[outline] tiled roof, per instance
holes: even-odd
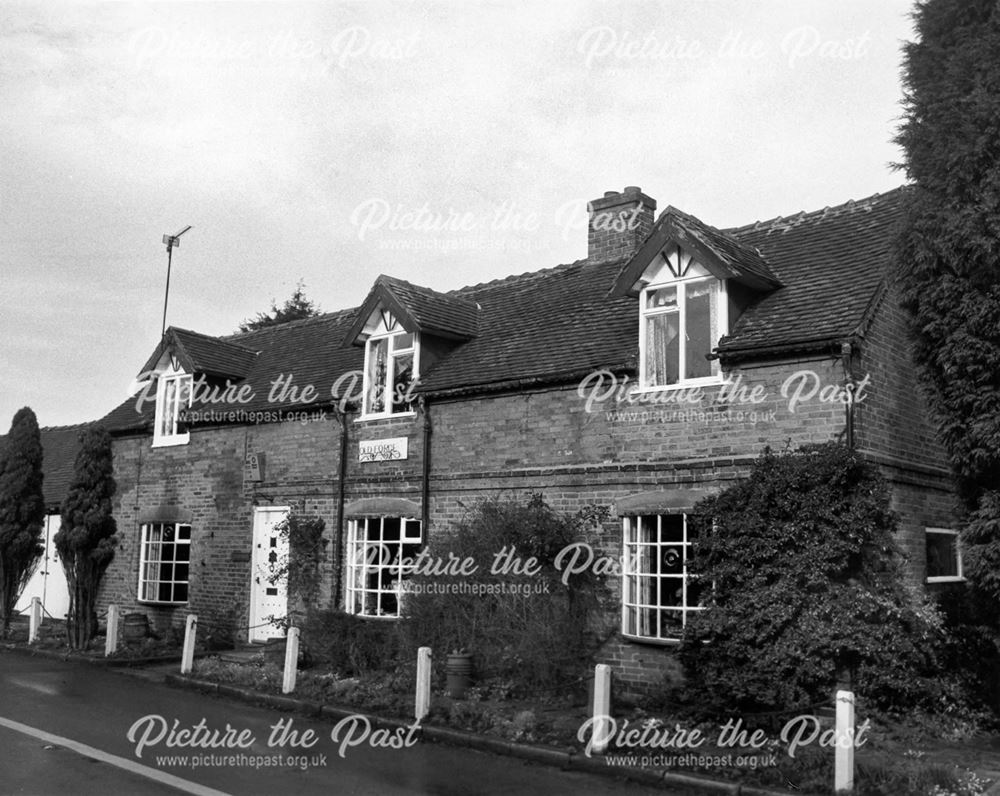
[[[177,327],[170,327],[165,334],[163,339],[143,368],[144,373],[154,369],[165,348],[169,348],[176,354],[186,370],[190,372],[201,372],[222,377],[245,378],[249,371],[257,352],[242,345]]]
[[[741,242],[757,248],[784,286],[764,296],[739,319],[732,332],[720,347],[722,352],[781,346],[815,340],[830,340],[854,334],[863,324],[868,306],[886,276],[892,243],[902,217],[904,188],[815,212],[777,218],[730,230],[729,234]]]
[[[386,275],[380,275],[363,303],[353,324],[347,334],[346,344],[353,344],[360,335],[369,315],[381,302],[398,315],[403,327],[413,332],[424,332],[453,339],[465,340],[478,335],[480,310],[475,302],[420,286]]]
[[[442,293],[384,276],[378,282],[427,325],[470,323],[476,305],[477,335],[456,345],[421,379],[422,390],[434,395],[454,391],[484,391],[513,385],[572,380],[595,368],[634,369],[638,358],[638,315],[635,297],[608,297],[625,262],[592,263],[585,260]],[[842,339],[858,333],[887,272],[891,242],[902,213],[902,188],[820,211],[719,231],[685,215],[685,223],[704,237],[704,243],[749,271],[759,265],[745,258],[752,251],[781,287],[763,293],[740,317],[719,349],[732,357]],[[273,409],[268,397],[275,379],[292,376],[294,386],[314,385],[321,402],[329,399],[331,387],[340,375],[363,367],[363,348],[345,343],[349,330],[358,326],[358,307],[237,335],[208,339],[255,353],[245,379],[257,397],[240,410]],[[149,427],[153,408],[150,402],[139,415],[131,398],[104,419],[113,429]],[[185,347],[194,339],[180,334]]]
[[[626,264],[612,289],[612,295],[638,294],[635,285],[646,269],[668,243],[673,242],[681,245],[690,251],[719,278],[736,279],[751,288],[759,290],[772,290],[782,285],[755,246],[748,245],[691,215],[669,206],[661,214],[641,245]]]
[[[202,406],[215,407],[220,411],[239,410],[247,412],[273,410],[277,407],[290,411],[302,407],[291,399],[291,387],[301,389],[310,384],[318,394],[316,404],[328,401],[338,376],[351,371],[360,372],[363,365],[363,348],[340,345],[347,329],[354,320],[357,310],[350,309],[277,325],[246,333],[217,338],[220,342],[229,343],[254,352],[252,364],[245,378],[235,383],[240,386],[249,385],[254,398],[246,403],[220,403],[202,402]],[[151,430],[155,407],[152,399],[137,406],[137,396],[123,402],[100,421],[111,430]],[[281,390],[283,385],[287,389],[285,401],[270,401],[272,389]]]
[[[42,486],[45,505],[48,510],[58,509],[67,494],[74,470],[76,457],[80,449],[80,434],[92,424],[85,423],[73,425],[54,427],[44,427],[39,430],[43,452],[43,461],[42,466],[44,477]],[[6,443],[6,435],[1,435],[0,440],[0,452]]]
[[[422,377],[423,390],[431,392],[513,382],[548,381],[556,374],[582,373],[600,367],[632,368],[638,358],[636,300],[627,297],[611,298],[607,292],[623,262],[580,262],[461,289],[454,294],[478,303],[482,308],[479,336],[456,348],[430,373]]]

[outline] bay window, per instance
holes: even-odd
[[[372,617],[396,618],[400,616],[403,596],[408,576],[406,562],[412,562],[420,551],[422,540],[420,520],[400,517],[380,516],[349,520],[346,556],[347,564],[347,576],[345,582],[345,609],[347,613]]]
[[[138,597],[139,602],[178,604],[188,602],[191,535],[191,526],[186,524],[157,522],[143,525],[140,554]]]
[[[649,641],[678,640],[693,611],[703,610],[701,585],[688,572],[692,543],[696,534],[697,517],[681,513],[675,514],[630,516],[624,518],[622,605],[622,634],[630,638]]]

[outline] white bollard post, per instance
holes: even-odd
[[[431,684],[431,662],[432,652],[430,647],[419,647],[417,661],[415,708],[415,718],[418,725],[428,715],[430,708]]]
[[[608,733],[608,726],[611,716],[611,667],[605,664],[596,664],[595,669],[594,696],[593,705],[593,725],[594,741],[591,748],[600,755],[607,749]]]
[[[854,781],[854,741],[855,709],[854,692],[839,689],[836,693],[836,731],[835,776],[834,789],[836,793],[852,793]]]
[[[284,674],[282,692],[285,694],[292,693],[295,689],[297,673],[299,642],[300,629],[296,627],[291,627],[288,631],[286,642],[286,650],[284,666]]]
[[[118,606],[113,604],[108,607],[106,636],[105,653],[105,657],[109,656],[117,650],[118,642],[118,618],[119,610]]]
[[[38,638],[42,615],[40,599],[37,596],[32,598],[30,606],[29,623],[29,643],[34,643]]]
[[[182,651],[181,674],[190,674],[193,667],[193,656],[194,652],[197,622],[197,615],[188,615],[186,620],[185,637]]]

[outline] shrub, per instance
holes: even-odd
[[[747,479],[698,505],[697,513],[714,521],[705,522],[695,543],[692,573],[713,584],[708,611],[698,613],[688,628],[681,656],[695,697],[711,708],[754,710],[794,709],[828,700],[840,670],[853,669],[855,690],[879,708],[903,708],[940,692],[931,678],[932,646],[941,640],[940,617],[906,589],[900,568],[901,555],[894,540],[897,520],[890,510],[887,487],[877,471],[846,447],[832,443],[778,456],[767,450],[755,463]]]
[[[313,664],[323,664],[345,675],[352,676],[393,669],[401,663],[398,633],[393,622],[367,620],[334,610],[318,611],[309,612],[302,630],[302,643],[305,656]]]
[[[452,533],[427,549],[432,561],[472,559],[476,563],[475,575],[457,581],[446,576],[414,575],[412,592],[406,595],[403,606],[405,620],[401,627],[407,657],[413,657],[419,646],[430,646],[438,656],[460,648],[474,653],[476,677],[514,679],[522,689],[548,689],[584,674],[602,588],[601,578],[588,571],[567,577],[565,584],[555,565],[559,552],[571,543],[583,542],[607,513],[602,509],[588,509],[570,516],[558,514],[537,494],[530,494],[524,503],[512,498],[487,498],[476,503]],[[522,562],[535,558],[540,572],[535,575],[491,572],[495,557],[506,548]],[[436,594],[433,587],[443,581],[447,590]],[[466,583],[471,589],[466,593],[457,590]]]
[[[325,523],[322,518],[303,514],[293,510],[274,527],[286,544],[288,552],[276,562],[268,579],[271,584],[286,582],[291,612],[299,618],[313,609],[318,601],[322,579],[321,567],[329,540],[324,537]]]

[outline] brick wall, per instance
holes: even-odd
[[[912,358],[905,313],[899,305],[898,290],[890,286],[877,307],[854,365],[856,379],[869,375],[868,396],[856,408],[856,446],[877,464],[892,486],[893,506],[900,519],[899,541],[910,562],[907,572],[915,584],[923,584],[926,572],[924,527],[957,528],[957,515],[953,485],[947,463],[947,456],[930,419]]]
[[[621,525],[614,506],[621,498],[638,493],[690,487],[719,490],[742,476],[767,444],[776,449],[843,438],[847,412],[841,402],[822,402],[816,395],[789,406],[797,387],[810,391],[843,383],[843,366],[838,357],[778,361],[741,367],[729,373],[754,400],[720,399],[718,388],[706,388],[700,397],[685,393],[683,402],[654,405],[607,401],[588,406],[576,385],[509,394],[434,401],[429,405],[432,430],[427,541],[447,532],[479,497],[539,492],[559,511],[572,512],[589,505],[609,506],[612,516],[597,540],[598,553],[617,559],[621,551]],[[116,509],[122,543],[104,586],[102,602],[118,601],[126,611],[136,608],[140,513],[156,506],[176,506],[191,514],[193,530],[190,605],[182,608],[141,608],[160,624],[179,623],[189,610],[205,616],[238,604],[245,625],[250,592],[250,554],[254,505],[290,505],[323,517],[334,545],[324,572],[323,603],[341,605],[343,593],[334,594],[335,550],[344,550],[335,532],[342,425],[334,415],[310,422],[193,430],[189,445],[152,449],[149,436],[115,439],[115,465],[119,488]],[[878,317],[870,332],[870,345],[886,345],[886,355],[863,353],[859,365],[873,369],[871,403],[857,410],[858,437],[895,470],[897,508],[906,518],[906,545],[917,568],[924,566],[921,523],[948,525],[940,493],[926,490],[927,449],[919,435],[911,442],[924,458],[908,464],[904,454],[893,461],[893,435],[912,398],[897,394],[912,387],[894,375],[892,317]],[[365,422],[349,416],[345,500],[384,496],[422,500],[425,415],[417,414]],[[680,675],[673,648],[628,642],[616,632],[602,645],[597,658],[614,666],[620,686],[638,692]],[[358,462],[359,442],[405,436],[409,455],[403,461]],[[248,452],[264,453],[264,480],[251,483],[245,461]],[[619,581],[611,579],[612,612],[617,612]]]

